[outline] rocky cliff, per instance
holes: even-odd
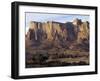
[[[70,47],[72,48],[75,43],[75,45],[77,44],[85,42],[83,41],[88,42],[89,38],[89,23],[88,21],[84,22],[80,21],[82,20],[76,19],[74,20],[73,21],[73,22],[62,23],[58,22],[50,21],[42,23],[40,22],[31,21],[29,27],[29,29],[26,35],[26,45],[30,42],[33,47],[48,47],[48,48],[52,45],[58,48],[70,48]]]

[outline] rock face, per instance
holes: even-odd
[[[33,59],[32,56],[32,55],[40,53],[45,54],[47,54],[46,52],[48,51],[48,54],[53,54],[58,54],[58,55],[68,49],[73,50],[82,50],[89,51],[89,23],[88,21],[84,22],[83,23],[80,19],[77,19],[73,20],[73,22],[62,23],[58,22],[51,21],[45,22],[38,22],[32,21],[30,22],[28,31],[25,36],[25,41],[26,53],[27,57],[25,58],[31,62],[30,58]],[[44,58],[43,55],[42,57]]]
[[[45,23],[31,21],[30,23],[29,30],[26,35],[26,40],[27,38],[26,42],[29,41],[33,42],[34,43],[39,43],[40,45],[44,43],[45,42],[50,43],[55,45],[57,42],[58,46],[59,47],[63,47],[64,44],[66,48],[67,47],[67,43],[73,43],[71,42],[81,43],[83,39],[84,40],[87,40],[88,42],[89,38],[89,23],[87,22],[83,22],[80,20],[76,19],[72,22],[62,23],[50,21]],[[34,48],[34,45],[33,46]]]

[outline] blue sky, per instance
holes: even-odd
[[[25,16],[26,18],[26,24],[25,22],[27,28],[30,21],[32,21],[44,22],[51,21],[61,22],[64,23],[70,21],[70,22],[74,20],[73,19],[77,18],[82,20],[83,21],[89,21],[89,15],[80,15],[76,14],[78,15],[72,14],[55,14],[41,13],[31,13],[27,12]]]

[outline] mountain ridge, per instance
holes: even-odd
[[[33,42],[37,41],[38,42],[44,41],[44,40],[48,41],[48,44],[50,41],[53,42],[55,41],[58,42],[58,44],[65,43],[66,45],[66,42],[77,41],[77,43],[81,43],[82,41],[82,40],[86,39],[84,40],[89,40],[89,23],[87,22],[82,22],[81,20],[77,19],[76,19],[72,22],[63,23],[48,21],[50,22],[40,23],[42,22],[31,21],[29,27],[30,27],[26,35],[26,39],[29,40],[33,40]]]

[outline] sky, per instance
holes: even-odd
[[[26,11],[25,16],[26,21],[25,26],[28,27],[30,21],[44,22],[51,21],[62,22],[62,23],[74,21],[72,20],[76,18],[83,20],[81,21],[89,21],[89,15],[85,15],[73,14],[58,14],[44,13],[37,13],[31,12],[33,13],[27,12]]]

